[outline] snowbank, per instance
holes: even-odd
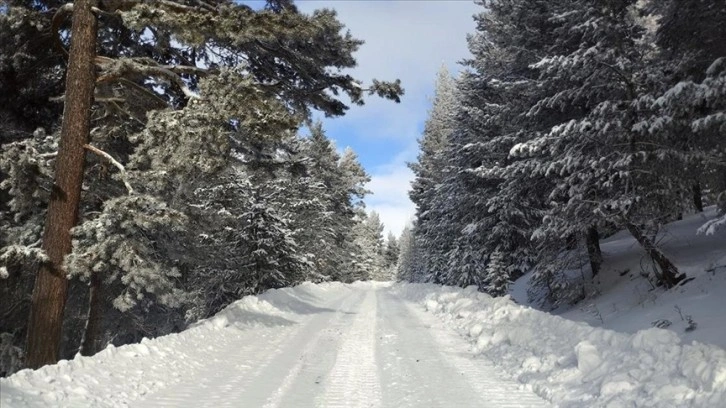
[[[348,294],[347,286],[339,283],[303,284],[296,287],[268,291],[258,296],[248,296],[230,305],[212,318],[199,322],[183,332],[116,348],[111,345],[91,358],[78,355],[72,360],[63,360],[58,363],[35,370],[22,370],[7,378],[0,379],[0,408],[69,406],[74,407],[120,407],[133,406],[133,401],[147,394],[179,382],[184,378],[191,376],[208,362],[211,350],[234,346],[239,340],[240,329],[291,325],[296,320],[313,311],[317,303]]]
[[[502,367],[504,371],[523,383],[530,384],[534,391],[562,407],[726,407],[726,351],[719,347],[697,343],[683,344],[677,334],[670,331],[654,328],[626,334],[590,326],[585,323],[568,320],[516,304],[508,297],[493,298],[472,288],[463,289],[422,284],[401,284],[392,289],[401,297],[418,303],[439,316],[469,338],[475,350]]]

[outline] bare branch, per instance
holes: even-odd
[[[66,18],[72,14],[73,10],[73,3],[68,3],[58,8],[52,19],[51,28],[55,41],[54,40],[54,45],[57,50],[67,56],[68,56],[68,52],[65,48],[60,38],[60,27],[63,22]]]
[[[124,166],[113,158],[111,155],[89,144],[85,144],[84,148],[104,158],[117,168],[120,172],[122,180],[129,193],[133,195],[134,191],[128,180],[127,174]]]

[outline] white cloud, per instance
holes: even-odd
[[[396,167],[372,176],[367,188],[373,192],[373,195],[366,200],[368,204],[368,209],[379,213],[381,220],[386,228],[386,233],[391,232],[398,236],[407,222],[413,217],[415,209],[414,204],[408,199],[408,191],[410,188],[410,183],[413,178],[413,173],[404,165],[400,165]]]
[[[404,162],[415,160],[420,126],[426,118],[436,74],[443,62],[453,73],[458,70],[456,63],[469,55],[466,39],[467,34],[474,32],[473,14],[481,11],[481,7],[470,1],[433,0],[417,1],[323,1],[305,0],[296,3],[301,11],[308,12],[321,8],[337,9],[339,20],[343,22],[355,38],[363,39],[365,43],[355,55],[359,65],[350,71],[352,76],[369,84],[372,78],[383,80],[401,79],[406,92],[400,104],[370,97],[364,107],[353,106],[344,117],[325,120],[327,128],[335,130],[328,134],[344,147],[352,135],[378,140],[398,140],[397,145],[407,146],[401,151],[380,151],[376,160],[371,159],[368,152],[359,152],[362,164],[372,161],[386,165],[366,169],[373,178],[367,187],[375,193],[366,199],[368,209],[378,212],[388,231],[398,235],[413,215],[415,208],[407,197],[413,175]]]
[[[405,225],[411,221],[415,212],[415,207],[408,197],[408,192],[410,188],[410,184],[415,176],[405,163],[414,160],[418,146],[414,143],[394,157],[391,163],[375,168],[367,187],[372,193],[366,200],[369,211],[376,211],[380,216],[381,220],[385,226],[385,234],[391,231],[394,235],[399,236]]]
[[[446,64],[452,71],[457,69],[456,63],[469,55],[465,36],[475,30],[472,15],[481,9],[472,1],[427,1],[298,1],[298,7],[305,12],[326,7],[335,9],[340,19],[355,37],[366,41],[355,55],[359,65],[350,71],[353,76],[368,83],[374,78],[384,80],[401,79],[406,92],[400,105],[377,98],[369,98],[364,108],[353,106],[345,117],[334,120],[354,126],[368,128],[373,124],[375,131],[369,132],[371,137],[381,137],[414,138],[418,123],[425,117],[433,87],[436,72],[442,64]]]

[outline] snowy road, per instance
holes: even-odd
[[[545,401],[516,383],[504,380],[488,362],[472,356],[468,344],[454,333],[442,327],[436,318],[397,298],[383,286],[353,287],[343,295],[321,303],[313,299],[290,299],[289,308],[306,312],[299,321],[270,327],[260,327],[240,332],[238,342],[228,342],[223,348],[211,348],[206,355],[206,363],[181,381],[134,402],[137,407],[465,407],[549,407]]]
[[[23,370],[7,378],[0,378],[0,408],[52,407],[301,407],[547,407],[552,405],[529,390],[535,390],[561,408],[602,407],[680,407],[705,408],[726,407],[726,349],[694,342],[683,345],[675,332],[652,328],[629,334],[597,328],[518,305],[507,298],[492,298],[471,288],[463,289],[426,284],[342,283],[329,282],[285,288],[243,298],[211,318],[179,333],[120,347],[110,346],[92,357],[80,357],[36,370]]]

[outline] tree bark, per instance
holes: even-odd
[[[661,273],[659,277],[660,281],[668,288],[672,288],[685,278],[685,274],[680,274],[676,267],[656,246],[651,239],[650,239],[643,233],[639,227],[628,221],[626,224],[628,230],[639,243],[650,257],[656,263],[660,269]]]
[[[586,246],[591,267],[592,275],[593,278],[598,275],[602,262],[602,256],[601,249],[599,243],[599,233],[596,225],[591,225],[588,229],[586,233]]]
[[[85,145],[89,139],[91,109],[95,84],[95,71],[94,64],[97,30],[97,23],[91,9],[96,0],[78,0],[74,2],[71,43],[67,73],[65,100],[59,150],[55,165],[55,177],[48,208],[42,246],[50,260],[39,267],[32,296],[26,355],[27,367],[34,368],[58,362],[63,315],[67,294],[68,281],[62,267],[64,256],[70,253],[72,247],[70,229],[76,225],[78,218],[80,197],[85,161]]]
[[[82,342],[79,351],[82,356],[92,356],[97,352],[98,340],[100,326],[102,314],[101,304],[102,292],[102,282],[99,273],[92,273],[89,288],[89,308],[87,320]]]
[[[695,182],[692,186],[692,195],[694,206],[697,212],[703,212],[703,208],[702,193],[701,186],[699,182]]]

